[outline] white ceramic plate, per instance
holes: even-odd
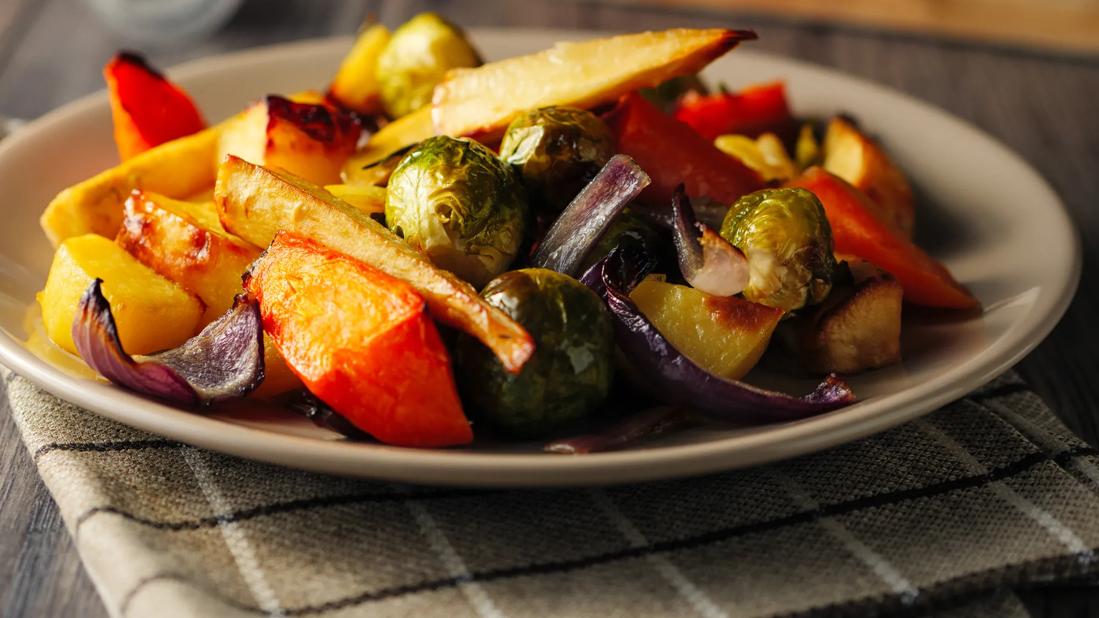
[[[903,364],[852,378],[859,404],[805,421],[751,428],[702,428],[671,435],[629,450],[576,457],[542,454],[537,443],[441,450],[419,450],[345,442],[299,418],[269,410],[205,416],[167,407],[98,381],[72,357],[32,351],[25,343],[34,329],[34,294],[43,284],[53,251],[38,227],[39,212],[58,190],[115,163],[107,97],[100,92],[51,112],[0,144],[0,185],[4,194],[6,223],[0,229],[0,361],[60,397],[125,424],[188,443],[244,457],[325,472],[423,483],[491,486],[600,484],[675,477],[746,466],[811,452],[875,433],[930,411],[969,392],[1017,362],[1051,330],[1068,305],[1079,279],[1080,251],[1076,233],[1058,197],[1023,160],[986,135],[946,113],[891,90],[815,66],[739,50],[716,62],[706,73],[733,86],[784,78],[796,113],[820,115],[850,111],[881,138],[923,194],[916,238],[978,296],[985,308],[982,316],[961,320],[909,320],[905,326]],[[196,61],[169,72],[195,96],[209,119],[225,118],[259,95],[323,87],[351,41],[338,39],[284,45]],[[558,40],[586,38],[592,33],[482,30],[472,36],[489,59],[536,51]],[[794,393],[808,392],[813,384],[757,369],[750,379]]]

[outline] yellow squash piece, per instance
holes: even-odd
[[[352,48],[344,58],[329,88],[329,96],[341,105],[358,113],[366,115],[381,114],[380,88],[376,70],[378,58],[390,39],[390,31],[383,24],[374,24],[365,28],[358,36]]]
[[[740,379],[754,367],[765,350],[776,327],[783,314],[782,310],[753,303],[737,297],[716,297],[687,286],[671,284],[651,276],[637,286],[630,295],[641,311],[678,350],[707,371],[728,379]]]
[[[118,230],[122,220],[124,202],[134,187],[178,198],[198,194],[212,186],[216,177],[217,147],[223,125],[219,124],[194,134],[165,143],[139,154],[116,166],[62,191],[50,202],[42,216],[40,222],[47,236],[55,246],[68,238],[90,233],[113,237]]]
[[[71,331],[79,299],[95,278],[103,279],[102,291],[110,303],[121,341],[126,351],[133,354],[146,354],[178,346],[197,332],[204,309],[202,302],[176,284],[161,276],[141,263],[108,238],[93,234],[72,237],[63,242],[56,252],[44,290],[37,296],[47,334],[57,345],[70,352],[76,353]]]
[[[200,298],[207,307],[202,323],[208,323],[219,317],[232,306],[234,297],[242,291],[241,276],[260,253],[259,249],[226,232],[221,225],[213,202],[194,203],[171,199],[154,193],[135,191],[125,203],[125,215],[116,242],[142,263]]]
[[[229,157],[220,168],[214,195],[220,217],[226,229],[256,246],[267,246],[278,231],[285,230],[314,239],[330,248],[360,260],[392,276],[408,282],[423,296],[435,318],[474,336],[495,352],[505,367],[517,373],[533,351],[534,345],[529,334],[517,323],[501,311],[485,302],[473,287],[450,272],[437,268],[424,256],[365,214],[319,187],[285,172],[254,165],[235,157]]]
[[[764,181],[788,181],[798,175],[799,171],[789,156],[781,140],[773,133],[767,132],[754,139],[744,135],[731,134],[718,136],[714,142],[714,146],[723,152],[737,159],[759,174]]]
[[[365,185],[343,184],[325,185],[324,188],[336,197],[366,214],[384,214],[387,191],[384,187]]]
[[[679,29],[623,35],[580,42],[562,42],[543,52],[489,63],[477,68],[452,70],[445,81],[436,86],[432,103],[432,118],[436,133],[454,136],[473,136],[484,139],[500,135],[514,117],[522,111],[550,105],[564,105],[587,108],[611,102],[636,89],[655,86],[671,78],[696,72],[737,45],[738,41],[756,38],[753,32],[715,29]]]

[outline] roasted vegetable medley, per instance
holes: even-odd
[[[121,163],[58,194],[40,220],[57,253],[39,300],[48,338],[118,385],[183,406],[201,408],[245,397],[263,398],[349,437],[412,447],[451,447],[479,440],[548,440],[547,452],[578,453],[613,448],[691,423],[764,423],[796,420],[847,406],[856,396],[841,376],[901,362],[902,312],[920,306],[972,315],[980,304],[947,270],[912,242],[915,203],[909,183],[882,146],[849,117],[801,118],[789,106],[782,81],[709,91],[699,71],[755,33],[715,28],[647,32],[558,45],[544,52],[487,63],[461,29],[427,12],[392,31],[367,23],[325,91],[262,93],[238,115],[210,126],[186,92],[133,53],[120,53],[104,67]],[[806,394],[768,391],[741,381],[769,350],[792,375],[817,375],[819,385]]]

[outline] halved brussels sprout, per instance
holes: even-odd
[[[822,301],[830,291],[835,263],[831,230],[821,203],[811,192],[796,188],[763,189],[742,197],[729,209],[721,228],[721,236],[746,254],[749,264],[750,280],[743,293],[748,300],[789,311]]]
[[[428,12],[419,14],[395,30],[377,61],[377,75],[383,107],[390,118],[396,118],[417,110],[430,102],[435,85],[442,81],[447,71],[454,68],[479,66],[482,62],[480,56],[465,37],[461,30],[434,13]]]
[[[534,268],[508,272],[490,282],[481,293],[487,302],[503,310],[529,331],[536,341],[535,352],[517,375],[508,373],[488,349],[474,339],[463,336],[458,345],[455,358],[460,391],[470,404],[467,408],[475,421],[480,419],[515,436],[531,438],[543,436],[565,424],[589,415],[607,397],[613,376],[613,331],[609,316],[602,300],[588,288],[569,276],[546,269]]]
[[[389,179],[385,207],[386,224],[389,228],[425,254],[438,266],[451,271],[477,286],[482,285],[505,270],[518,253],[525,227],[527,207],[522,187],[515,173],[486,147],[469,139],[437,136],[428,139],[405,155]]]
[[[511,122],[503,138],[500,149],[501,158],[516,168],[528,190],[532,202],[543,208],[548,213],[557,213],[564,209],[610,158],[614,153],[614,144],[609,128],[596,115],[584,110],[567,107],[545,107],[524,113]]]

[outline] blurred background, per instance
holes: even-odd
[[[578,28],[623,30],[721,22],[756,28],[764,36],[751,47],[792,52],[810,47],[789,38],[792,31],[800,37],[839,30],[857,37],[913,38],[928,37],[943,44],[975,44],[1047,54],[1093,57],[1099,52],[1099,0],[846,0],[838,3],[813,0],[535,0],[516,2],[471,0],[399,1],[329,0],[0,0],[0,114],[30,119],[43,113],[42,102],[62,103],[102,87],[98,71],[75,72],[72,65],[86,62],[93,68],[122,46],[141,49],[159,66],[240,48],[311,37],[353,33],[365,17],[372,14],[392,27],[421,9],[437,11],[468,27],[495,26]]]

